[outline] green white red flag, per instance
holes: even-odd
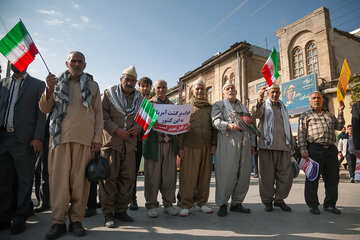
[[[276,79],[280,76],[278,72],[278,58],[277,53],[275,48],[273,48],[273,50],[271,54],[267,60],[261,71],[264,76],[269,87],[274,83],[275,83]]]
[[[146,138],[156,121],[157,115],[155,110],[149,102],[145,96],[144,99],[135,117],[135,121],[142,127],[145,132],[143,136],[140,140],[142,140]]]
[[[0,40],[0,51],[20,72],[24,71],[29,64],[35,59],[35,55],[39,53],[35,45],[25,27],[21,20]]]

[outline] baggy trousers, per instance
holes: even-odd
[[[337,155],[338,151],[335,145],[331,145],[329,148],[325,148],[321,145],[316,143],[310,143],[308,146],[309,157],[319,163],[319,175],[314,181],[310,181],[307,177],[305,183],[305,200],[307,204],[310,208],[318,207],[319,203],[317,191],[318,191],[318,184],[321,173],[325,184],[325,192],[324,207],[335,207],[338,197],[339,170],[339,167]]]
[[[146,202],[145,207],[148,209],[155,208],[159,207],[159,202],[157,201],[158,191],[160,190],[162,197],[164,208],[172,206],[172,203],[175,203],[176,177],[176,157],[173,150],[172,143],[158,143],[158,160],[145,159],[145,196]]]
[[[260,195],[261,199],[264,204],[275,202],[282,202],[288,195],[291,189],[293,181],[292,165],[290,152],[284,151],[271,150],[259,149],[260,169],[260,182],[259,187]]]
[[[70,142],[57,145],[54,149],[50,147],[48,163],[50,192],[50,199],[52,211],[52,219],[54,224],[65,224],[66,220],[66,215],[68,215],[71,222],[81,222],[84,216],[90,188],[90,183],[85,176],[85,170],[88,163],[94,155],[91,152],[90,146],[86,146],[75,142]]]
[[[208,202],[210,182],[212,167],[211,148],[207,148],[204,144],[199,148],[192,148],[184,147],[184,158],[181,162],[180,175],[180,188],[181,204],[181,208],[190,209],[194,204],[194,195],[196,203],[200,207],[204,205]]]
[[[110,168],[111,169],[110,178],[103,181],[99,182],[99,193],[102,211],[105,216],[114,212],[126,212],[131,199],[135,176],[135,169],[136,165],[135,158],[135,151],[126,152],[126,148],[124,147],[121,152],[110,148],[102,150],[102,156],[109,160]]]

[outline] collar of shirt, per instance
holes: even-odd
[[[22,80],[26,78],[28,74],[29,73],[25,73],[21,78],[16,78],[15,75],[12,75],[12,78],[15,80]]]

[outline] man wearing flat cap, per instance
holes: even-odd
[[[134,66],[131,66],[124,70],[120,79],[120,84],[111,87],[105,90],[102,98],[102,102],[104,121],[104,126],[103,137],[104,145],[100,153],[109,160],[111,171],[110,178],[100,182],[100,192],[99,192],[102,210],[105,218],[105,227],[112,228],[116,226],[114,218],[129,222],[133,222],[135,220],[126,213],[130,202],[135,178],[136,161],[135,156],[137,148],[137,137],[140,127],[134,120],[135,116],[142,101],[142,96],[135,88],[137,80],[137,74]]]
[[[244,112],[248,113],[247,108],[236,98],[237,92],[234,84],[229,81],[223,86],[223,95],[224,99],[215,103],[212,107],[211,117],[213,126],[218,130],[217,137],[217,146],[215,156],[216,193],[215,198],[216,203],[219,207],[218,216],[224,218],[227,214],[227,210],[228,202],[231,196],[231,202],[230,211],[244,213],[250,213],[250,209],[243,207],[242,203],[245,198],[249,187],[252,163],[251,162],[251,151],[254,152],[255,140],[254,136],[241,130],[239,125],[235,123],[231,113],[232,111],[238,113]]]
[[[259,130],[266,140],[259,138],[258,143],[260,167],[260,182],[259,186],[261,199],[265,207],[265,211],[269,212],[273,211],[273,202],[275,207],[279,207],[284,211],[291,212],[291,208],[283,201],[288,195],[292,186],[293,178],[291,158],[291,153],[294,149],[294,143],[289,120],[289,116],[286,107],[280,99],[280,87],[275,82],[268,90],[268,97],[264,102],[264,95],[267,87],[260,88],[259,97],[256,104],[252,109],[252,113],[254,118],[260,119],[259,126]]]

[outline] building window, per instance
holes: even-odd
[[[211,105],[212,101],[212,87],[208,87],[207,90],[207,94],[206,92],[208,101]]]
[[[235,85],[235,74],[233,73],[231,73],[230,78],[231,83]]]
[[[310,42],[307,46],[306,50],[307,54],[307,68],[308,74],[315,73],[319,74],[318,69],[318,58],[317,47],[315,42]]]
[[[304,71],[303,54],[301,49],[299,48],[295,48],[293,52],[293,74],[294,78],[298,78],[299,77],[304,76]]]

